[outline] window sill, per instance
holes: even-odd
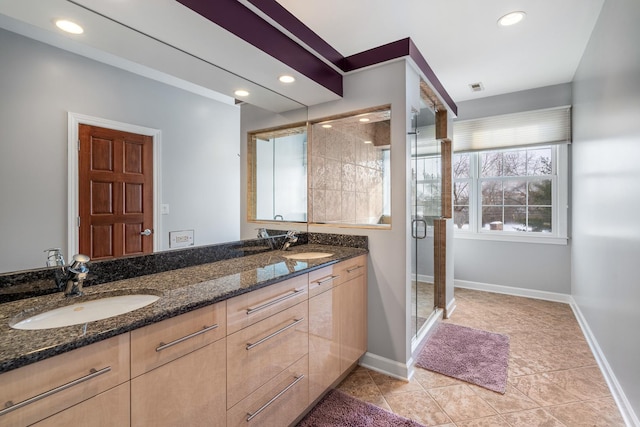
[[[478,233],[466,232],[458,232],[454,231],[454,238],[459,239],[470,240],[500,241],[505,242],[528,243],[558,245],[567,245],[569,238],[565,237],[539,236],[512,234],[493,234],[489,232]]]

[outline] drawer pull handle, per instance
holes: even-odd
[[[80,378],[71,381],[67,383],[27,399],[16,404],[14,404],[10,401],[5,404],[5,408],[0,411],[0,416],[21,408],[62,391],[66,390],[74,386],[92,379],[108,372],[111,371],[111,367],[109,366],[96,371],[94,368],[90,369],[89,374]]]
[[[294,381],[291,383],[261,407],[253,413],[247,413],[248,416],[246,420],[248,422],[258,415],[263,411],[295,385],[305,377],[302,373],[301,375],[295,377]]]
[[[159,346],[156,348],[156,352],[159,352],[168,348],[204,333],[218,328],[219,327],[218,323],[208,327],[205,326],[200,330],[183,337],[175,340],[168,343],[160,342]]]
[[[350,273],[357,270],[361,268],[363,268],[363,266],[361,265],[357,265],[357,266],[350,268],[346,269],[347,273]]]
[[[288,292],[265,303],[256,307],[248,307],[245,314],[249,315],[255,312],[274,305],[286,300],[295,296],[299,293],[304,291],[304,289],[295,289]]]
[[[246,348],[246,350],[249,350],[280,334],[285,331],[293,327],[304,320],[304,317],[299,319],[294,319],[294,321],[290,324],[257,341],[253,343],[247,343]]]
[[[317,285],[321,285],[328,282],[332,281],[340,277],[339,275],[334,275],[330,276],[321,280],[316,281]]]

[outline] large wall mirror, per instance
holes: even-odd
[[[262,221],[267,220],[294,222],[307,222],[307,123],[301,123],[273,129],[250,133],[249,140],[248,156],[250,176],[248,177],[250,200],[248,207],[248,213],[249,219]]]
[[[76,173],[71,166],[77,151],[70,137],[71,113],[81,122],[86,115],[104,127],[130,125],[136,133],[154,134],[154,201],[152,207],[155,217],[151,235],[138,237],[156,239],[154,252],[172,250],[184,244],[199,246],[241,240],[242,148],[245,142],[240,126],[256,129],[265,127],[259,120],[245,122],[244,109],[252,109],[250,97],[239,105],[234,99],[209,92],[206,96],[127,71],[0,28],[0,50],[4,53],[0,65],[0,92],[4,95],[0,104],[0,160],[2,213],[0,220],[0,274],[46,267],[47,248],[60,247],[68,261],[74,252],[68,236],[78,220],[73,214],[77,196],[69,189],[70,177]],[[268,113],[281,118],[280,123],[307,123],[306,107],[272,91],[267,98],[276,100]],[[269,207],[269,219],[278,214],[296,221],[305,221],[306,200],[292,198],[293,203],[282,212],[279,205]],[[111,192],[99,205],[106,212],[117,203]],[[300,181],[298,186],[306,190],[306,181]],[[298,166],[305,159],[297,153]],[[102,165],[109,169],[108,155]],[[286,113],[295,109],[295,118]],[[109,142],[101,145],[106,153]],[[213,64],[203,64],[213,70]],[[263,109],[271,108],[263,102]],[[294,165],[293,160],[284,163]]]
[[[388,105],[315,120],[309,124],[297,123],[248,132],[248,154],[247,209],[249,222],[271,221],[271,225],[276,226],[283,221],[289,223],[300,221],[316,224],[328,224],[335,226],[390,228],[391,224],[390,189],[390,125],[391,111]]]

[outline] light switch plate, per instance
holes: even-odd
[[[169,206],[169,204],[161,204],[161,214],[164,215],[168,215],[170,211]]]
[[[176,248],[194,246],[194,230],[183,230],[179,231],[173,231],[169,232],[169,248]]]

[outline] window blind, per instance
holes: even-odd
[[[571,106],[563,106],[554,108],[530,111],[454,122],[453,127],[453,148],[455,152],[473,151],[545,144],[545,145],[571,143]]]

